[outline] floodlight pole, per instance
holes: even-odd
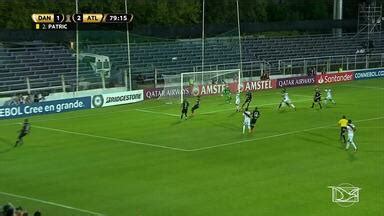
[[[203,78],[204,72],[203,74],[204,69],[205,53],[205,0],[203,0],[202,7],[202,63],[201,61],[202,69],[201,84],[203,84]]]
[[[126,25],[126,29],[127,45],[127,49],[128,67],[128,71],[129,81],[128,79],[129,85],[129,90],[132,91],[132,77],[131,64],[130,47],[130,35],[129,28],[129,24],[127,21]],[[125,0],[125,13],[128,14],[128,7],[127,0]],[[126,84],[127,86],[127,83]]]
[[[80,91],[79,90],[79,41],[78,26],[78,22],[76,22],[76,92]],[[78,4],[78,0],[74,1],[76,2],[76,14],[80,13],[79,12]]]
[[[240,69],[240,74],[242,74],[243,69],[242,54],[242,50],[241,33],[240,19],[239,4],[239,0],[236,1],[237,5],[237,16],[238,32],[239,47]],[[239,78],[240,80],[240,77]]]

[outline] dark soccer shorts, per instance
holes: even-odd
[[[27,133],[21,132],[18,137],[20,139],[27,135]]]
[[[194,105],[191,110],[192,110],[192,112],[200,107],[198,106],[200,105]]]
[[[253,129],[254,128],[257,121],[256,119],[251,119],[250,126],[251,124],[251,129]]]
[[[188,109],[183,109],[182,111],[183,115],[184,113],[187,114],[188,113]]]
[[[340,135],[341,134],[345,134],[347,132],[347,128],[345,127],[341,127]]]
[[[315,97],[314,102],[321,102],[321,98],[316,98]]]

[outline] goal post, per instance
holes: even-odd
[[[196,72],[180,73],[180,83],[179,89],[186,94],[180,94],[180,102],[182,103],[185,97],[189,96],[210,95],[221,94],[224,89],[224,87],[228,87],[232,92],[240,91],[241,87],[241,69],[232,69],[228,70],[222,70],[206,71]]]

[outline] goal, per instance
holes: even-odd
[[[241,88],[241,73],[240,69],[232,69],[230,70],[219,70],[211,71],[193,72],[183,73],[175,75],[163,75],[164,82],[164,86],[163,93],[160,98],[168,101],[166,102],[178,101],[182,102],[186,97],[191,97],[201,95],[214,95],[221,94],[226,86],[233,92],[239,91]]]

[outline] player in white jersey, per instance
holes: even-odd
[[[328,101],[332,102],[333,104],[337,104],[336,103],[333,99],[332,94],[332,90],[330,89],[325,89],[326,95],[326,99],[324,100],[324,104],[327,105]]]
[[[241,111],[240,110],[240,93],[239,91],[236,95],[235,103],[236,105],[237,112]]]
[[[296,110],[296,108],[292,103],[289,97],[288,93],[285,88],[284,88],[282,92],[282,100],[278,108],[279,110],[283,105],[284,104],[288,106],[291,107]]]
[[[356,130],[356,129],[355,125],[353,125],[351,120],[348,120],[347,130],[348,136],[347,144],[346,145],[346,150],[348,150],[350,145],[352,145],[352,147],[353,147],[356,152],[357,150],[356,144],[355,144],[353,139],[354,137],[354,133]]]
[[[243,113],[244,118],[243,127],[243,134],[245,134],[246,127],[248,128],[248,132],[251,133],[251,114],[248,110],[248,109],[247,107]]]

